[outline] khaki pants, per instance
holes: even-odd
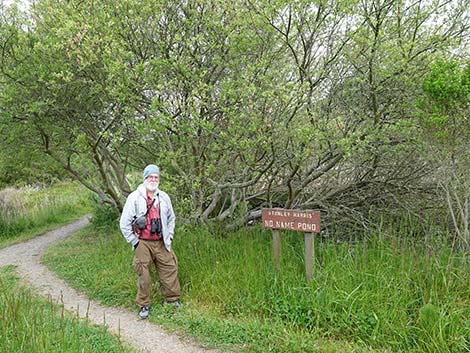
[[[150,284],[151,280],[150,273],[150,269],[152,262],[155,264],[160,285],[161,292],[166,301],[173,301],[179,299],[180,293],[180,286],[178,278],[178,265],[176,256],[173,251],[169,252],[165,247],[163,241],[156,241],[140,240],[134,256],[134,270],[138,276],[138,291],[136,299],[137,306],[147,306],[150,302]]]

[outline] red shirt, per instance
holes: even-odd
[[[156,234],[151,235],[151,220],[152,218],[156,219],[160,218],[160,212],[159,210],[158,197],[149,211],[146,218],[147,223],[146,228],[141,231],[141,234],[139,238],[145,240],[160,240],[162,237]],[[151,198],[147,196],[147,207],[149,207],[152,202],[152,198]]]

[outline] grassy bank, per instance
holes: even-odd
[[[23,188],[11,188],[0,190],[0,248],[16,242],[27,240],[39,234],[69,222],[91,211],[91,202],[90,193],[77,184],[71,183],[61,183],[48,188],[25,187]]]
[[[12,275],[12,267],[5,267],[0,269],[0,333],[0,352],[20,352],[53,353],[99,352],[106,353],[115,352],[130,353],[134,351],[122,345],[118,338],[106,332],[104,327],[92,325],[65,312],[63,308],[36,296],[28,289],[18,285],[18,279]]]
[[[171,328],[181,330],[210,344],[250,352],[470,352],[470,269],[457,254],[452,254],[444,244],[424,245],[406,238],[387,237],[383,234],[374,235],[370,240],[355,244],[317,241],[316,278],[308,284],[304,279],[303,236],[298,234],[283,234],[283,251],[280,271],[276,274],[272,264],[270,232],[256,227],[234,234],[212,235],[203,229],[178,229],[175,241],[175,250],[179,258],[180,278],[183,288],[185,307],[176,316],[172,316],[156,304],[151,318]],[[45,260],[50,267],[75,287],[108,304],[134,308],[135,278],[131,267],[133,252],[116,229],[97,231],[91,227],[47,252]],[[153,303],[158,303],[161,299],[155,287]]]

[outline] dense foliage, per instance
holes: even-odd
[[[7,143],[10,155],[21,149],[43,156],[46,168],[61,168],[100,196],[102,200],[120,209],[131,188],[128,172],[139,171],[150,161],[161,165],[164,178],[171,178],[175,197],[193,219],[215,219],[236,225],[259,217],[261,207],[312,208],[323,210],[325,223],[341,219],[366,224],[371,209],[392,213],[398,209],[418,210],[435,189],[434,160],[421,152],[430,135],[422,134],[423,122],[436,121],[436,115],[427,110],[443,112],[445,123],[465,116],[465,104],[456,109],[458,97],[442,102],[445,86],[431,83],[439,72],[430,68],[439,57],[450,58],[456,70],[465,64],[460,55],[466,53],[469,30],[468,0],[407,2],[386,0],[360,1],[219,1],[215,0],[183,1],[151,0],[141,1],[64,1],[38,0],[24,13],[12,7],[3,11],[0,27],[0,93],[2,145]],[[12,146],[11,141],[23,141]]]

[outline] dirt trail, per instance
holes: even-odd
[[[172,334],[167,333],[157,325],[145,320],[139,320],[136,313],[128,310],[104,306],[96,301],[91,301],[84,295],[71,288],[62,280],[40,263],[41,255],[48,246],[57,241],[71,235],[89,223],[86,216],[75,222],[44,234],[26,242],[10,246],[0,250],[0,266],[15,265],[17,273],[28,283],[35,287],[41,295],[52,298],[55,302],[63,304],[66,309],[84,318],[88,317],[91,322],[100,325],[106,324],[110,332],[120,335],[121,339],[142,352],[149,353],[175,353],[218,352],[214,350],[208,350],[199,346],[195,343]]]

